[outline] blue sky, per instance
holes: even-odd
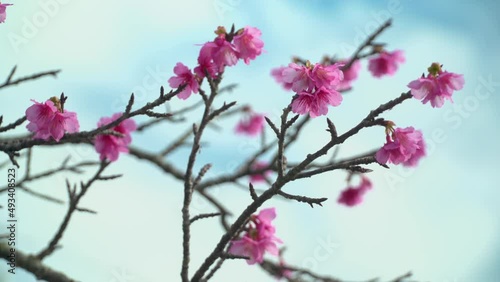
[[[498,130],[500,76],[497,70],[500,60],[497,49],[500,39],[499,4],[494,1],[298,1],[240,1],[236,0],[184,1],[98,1],[54,0],[29,3],[12,1],[6,24],[0,25],[0,74],[7,75],[13,65],[18,65],[19,75],[60,67],[63,71],[57,80],[48,78],[3,91],[0,112],[7,121],[19,117],[30,104],[29,99],[43,100],[64,91],[69,97],[67,107],[78,113],[82,129],[93,128],[100,117],[122,110],[131,92],[135,92],[137,106],[154,98],[160,85],[165,84],[178,60],[193,68],[199,47],[195,45],[212,39],[214,29],[219,25],[256,26],[262,30],[266,53],[247,66],[241,63],[226,73],[225,83],[239,82],[238,90],[224,99],[247,103],[274,118],[290,99],[290,93],[283,91],[268,74],[271,68],[288,63],[293,54],[317,62],[324,54],[348,56],[358,41],[387,15],[394,17],[394,26],[379,38],[391,49],[404,49],[407,60],[393,78],[374,79],[367,71],[366,61],[354,90],[345,97],[342,106],[330,110],[328,117],[335,121],[340,132],[348,130],[375,107],[407,90],[406,84],[417,77],[434,61],[439,61],[447,70],[464,74],[466,87],[454,96],[455,103],[436,110],[413,99],[384,116],[402,126],[413,126],[422,130],[433,149],[418,169],[407,171],[394,167],[388,172],[378,168],[370,175],[375,185],[362,207],[347,209],[336,204],[335,199],[345,184],[345,173],[330,174],[291,184],[285,191],[330,198],[322,209],[276,199],[265,205],[278,207],[277,233],[287,244],[287,260],[296,265],[312,267],[315,271],[349,280],[366,280],[373,277],[392,278],[411,269],[419,280],[440,282],[499,281],[500,194],[495,176],[498,170]],[[82,281],[113,282],[124,272],[134,277],[126,282],[177,280],[180,267],[180,185],[151,166],[125,155],[111,169],[115,173],[127,172],[123,179],[93,187],[83,204],[100,212],[97,216],[78,215],[63,240],[64,248],[46,260],[48,264]],[[66,208],[35,200],[19,192],[20,246],[25,251],[37,252],[50,239]],[[218,132],[209,132],[206,139],[211,142],[200,157],[200,164],[214,162],[213,172],[227,171],[245,155],[246,150],[259,142],[232,135],[235,118],[219,123],[225,128],[223,141]],[[207,220],[196,225],[193,232],[194,265],[199,264],[222,234],[215,222]],[[35,169],[41,170],[49,164],[55,166],[68,154],[73,154],[73,160],[98,158],[90,148],[63,147],[56,150],[40,149],[35,151]],[[325,118],[316,118],[304,137],[290,152],[289,158],[298,160],[324,143]],[[384,143],[381,131],[371,128],[341,147],[340,154],[345,157],[373,149]],[[242,262],[229,262],[214,281],[234,281],[235,275],[246,274],[238,281],[274,281],[259,270]],[[134,135],[134,144],[158,149],[182,131],[181,127],[168,124],[143,135]],[[212,191],[237,212],[248,204],[248,193],[231,186],[222,186]],[[56,177],[30,186],[65,198],[64,178]],[[195,197],[192,213],[212,211],[209,205]],[[185,150],[172,157],[172,162],[185,164]],[[36,281],[29,275],[21,272],[13,281]],[[48,20],[29,29],[29,23],[41,21],[44,12]],[[174,110],[187,103],[175,100],[171,103]],[[56,3],[49,11],[44,3]],[[194,102],[198,97],[194,96],[186,102]]]

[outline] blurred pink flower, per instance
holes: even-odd
[[[233,43],[235,47],[238,52],[239,58],[243,59],[246,64],[250,64],[250,60],[253,60],[262,53],[263,49],[264,43],[260,38],[262,33],[258,28],[252,27],[247,26],[233,38]]]
[[[253,184],[261,182],[265,182],[267,176],[268,178],[271,173],[270,169],[262,173],[252,174],[250,174],[250,182]],[[270,165],[266,162],[260,161],[256,161],[251,167],[251,171],[260,170],[268,167]]]
[[[229,253],[236,255],[244,256],[248,257],[247,263],[250,264],[260,263],[263,261],[263,257],[266,252],[270,253],[272,255],[279,256],[279,251],[276,243],[283,243],[279,238],[275,237],[275,228],[271,223],[276,216],[275,208],[267,208],[269,209],[264,209],[257,215],[252,215],[251,217],[245,233],[240,239],[232,241],[229,249]]]
[[[356,80],[358,76],[358,74],[361,68],[361,64],[357,59],[351,66],[349,69],[343,71],[344,78],[339,84],[337,88],[338,91],[345,90],[351,88],[351,86],[352,82]],[[340,63],[345,64],[349,61],[348,60],[344,60],[339,62]]]
[[[27,129],[31,132],[35,133],[34,138],[38,139],[49,140],[51,136],[55,141],[59,141],[63,137],[65,132],[72,133],[78,132],[79,128],[79,124],[76,113],[67,111],[62,112],[57,98],[53,97],[44,103],[40,103],[34,100],[30,100],[35,103],[27,109],[25,113],[28,121]],[[55,101],[58,104],[54,104]]]
[[[0,23],[4,23],[6,19],[6,10],[7,6],[11,6],[14,4],[2,4],[0,1]]]
[[[276,82],[280,84],[287,90],[291,90],[293,85],[294,84],[290,83],[284,81],[283,72],[287,67],[281,66],[283,67],[276,68],[271,70],[271,76],[273,76]]]
[[[426,77],[422,77],[409,83],[408,85],[414,98],[422,100],[423,105],[424,104],[430,101],[432,107],[436,107],[440,108],[444,105],[444,101],[447,99],[453,102],[452,95],[454,91],[463,89],[464,81],[463,75],[442,71],[440,66],[438,63],[434,63],[429,69],[429,73]]]
[[[107,159],[110,161],[117,161],[120,152],[128,152],[128,146],[132,140],[130,133],[136,130],[137,127],[135,122],[131,119],[125,119],[116,126],[110,129],[110,130],[114,131],[123,135],[123,137],[116,136],[107,134],[103,134],[97,135],[94,141],[94,145],[96,150],[100,155],[101,160]],[[122,113],[117,113],[110,117],[104,117],[100,119],[97,125],[100,127],[109,124],[113,122],[122,116]]]
[[[399,164],[407,162],[407,166],[412,166],[412,164],[416,164],[421,157],[425,155],[425,144],[423,140],[422,132],[411,127],[405,128],[396,128],[391,135],[387,134],[386,138],[386,142],[382,148],[376,153],[376,158],[377,162],[384,164],[388,163]]]
[[[244,116],[238,123],[235,129],[236,133],[243,134],[250,136],[255,136],[261,134],[264,128],[265,119],[264,115],[255,113],[249,113]]]
[[[391,52],[383,51],[376,57],[369,60],[369,70],[373,76],[379,78],[385,75],[394,75],[398,68],[398,63],[402,63],[405,62],[405,57],[404,59],[403,51],[399,50],[395,50],[397,51]]]
[[[317,89],[313,92],[305,91],[300,92],[293,101],[291,105],[293,112],[299,114],[309,114],[313,118],[322,115],[326,115],[328,112],[328,105],[337,106],[341,104],[343,98],[341,94],[335,90],[322,87],[322,88]]]
[[[361,203],[362,203],[364,194],[372,188],[372,184],[370,180],[366,177],[362,175],[361,183],[357,186],[354,187],[352,186],[347,187],[346,189],[342,191],[338,199],[338,203],[351,207],[355,206]]]

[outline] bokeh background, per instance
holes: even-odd
[[[389,17],[394,18],[394,25],[380,37],[379,42],[388,42],[387,49],[404,49],[407,59],[395,76],[376,79],[369,75],[365,61],[359,78],[339,108],[331,108],[328,115],[342,132],[352,127],[371,109],[407,90],[406,84],[420,75],[434,60],[442,63],[447,70],[465,75],[465,88],[454,96],[455,103],[436,110],[413,99],[383,116],[402,126],[413,126],[422,130],[429,144],[429,155],[417,169],[407,170],[394,167],[390,170],[375,167],[376,171],[370,174],[375,186],[360,207],[346,208],[335,203],[339,193],[345,186],[345,172],[335,172],[291,184],[284,189],[288,192],[330,198],[321,209],[305,205],[276,198],[264,205],[277,207],[277,234],[286,244],[285,259],[291,264],[351,281],[380,277],[386,280],[411,270],[418,281],[457,282],[500,282],[500,223],[498,175],[499,99],[500,83],[498,45],[500,41],[498,13],[500,6],[497,1],[413,1],[405,0],[371,1],[190,0],[178,1],[89,1],[67,0],[11,1],[6,22],[0,26],[0,75],[6,77],[13,66],[18,65],[18,75],[59,68],[63,70],[57,79],[48,78],[3,90],[0,99],[0,112],[6,122],[17,119],[31,103],[29,99],[44,100],[63,91],[69,98],[66,108],[78,113],[82,130],[94,128],[99,118],[123,110],[130,93],[135,92],[137,106],[157,97],[160,84],[164,86],[178,60],[194,68],[200,44],[212,39],[217,25],[256,26],[262,30],[266,52],[248,66],[241,63],[227,71],[224,84],[239,83],[238,88],[218,102],[237,100],[275,119],[291,97],[268,74],[273,67],[287,64],[293,54],[317,62],[324,54],[348,57],[368,34]],[[179,281],[181,256],[180,207],[183,186],[153,166],[123,155],[108,173],[125,173],[123,178],[93,186],[81,205],[98,211],[98,215],[76,214],[62,241],[63,248],[46,259],[46,263],[80,281],[113,282]],[[18,247],[25,252],[36,252],[46,245],[61,221],[67,207],[41,201],[18,191]],[[260,141],[233,135],[237,117],[219,122],[222,131],[209,131],[197,167],[211,161],[214,165],[211,176],[232,170]],[[34,172],[56,166],[69,154],[73,161],[99,159],[93,148],[82,146],[35,148]],[[192,240],[192,270],[199,265],[222,234],[217,220],[204,220],[194,225]],[[299,143],[290,150],[289,159],[299,160],[326,142],[325,117],[314,119]],[[242,261],[228,261],[213,281],[276,281],[256,267],[248,266]],[[133,135],[135,145],[152,150],[158,149],[184,131],[182,126],[167,123],[156,127],[144,134]],[[376,128],[365,131],[340,147],[340,157],[359,154],[381,146],[384,141],[383,130]],[[226,184],[210,191],[237,213],[249,203],[248,191]],[[65,200],[65,177],[76,182],[89,176],[63,174],[27,186]],[[1,281],[35,281],[34,276],[19,269],[15,276],[7,274],[5,263],[0,263]],[[212,206],[195,197],[192,214],[212,211]],[[186,150],[181,150],[168,158],[180,167],[185,164]],[[196,102],[200,97],[192,96],[188,101],[171,101],[171,110]],[[26,132],[22,126],[15,133]]]

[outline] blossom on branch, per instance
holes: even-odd
[[[7,6],[11,6],[14,4],[2,4],[0,1],[0,23],[4,23],[6,19],[6,10]]]
[[[193,93],[198,93],[199,88],[199,84],[196,75],[192,73],[190,69],[182,63],[178,62],[174,68],[174,73],[178,76],[172,76],[168,81],[171,88],[177,88],[181,86],[181,85],[185,85],[185,87],[177,96],[181,99],[185,100]]]
[[[248,26],[238,31],[236,36],[234,37],[233,42],[235,47],[238,52],[239,59],[243,59],[246,64],[250,64],[250,60],[254,60],[257,56],[261,54],[263,50],[264,42],[260,38],[262,33],[258,28]]]
[[[263,262],[263,255],[267,252],[278,257],[279,251],[276,243],[283,243],[279,238],[275,237],[275,228],[271,222],[275,219],[276,215],[275,208],[262,209],[258,215],[252,215],[247,226],[244,234],[240,239],[232,241],[228,252],[235,255],[248,257],[247,262],[250,265]]]
[[[422,100],[423,105],[424,104],[430,101],[432,107],[436,107],[440,108],[444,105],[444,101],[447,99],[453,102],[452,95],[454,91],[463,89],[464,81],[463,75],[458,74],[445,71],[442,70],[440,63],[433,63],[428,69],[429,72],[427,76],[423,76],[417,80],[411,81],[408,85],[414,98]]]
[[[392,51],[394,52],[381,51],[378,56],[369,60],[369,70],[375,77],[379,78],[385,75],[394,75],[398,68],[398,63],[405,63],[405,58],[403,54],[403,51],[399,50]]]
[[[396,164],[402,164],[405,166],[416,166],[418,162],[425,154],[425,141],[424,143],[422,132],[411,127],[392,129],[393,124],[392,122],[388,122],[386,138],[386,142],[383,146],[376,154],[376,161],[382,164],[391,163]]]
[[[342,64],[325,65],[316,63],[318,64],[313,65],[308,62],[304,65],[299,65],[291,62],[288,67],[282,67],[274,69],[271,73],[275,78],[277,82],[282,83],[286,89],[291,89],[297,93],[291,104],[292,112],[304,115],[308,114],[313,118],[318,116],[328,114],[328,105],[335,106],[341,105],[342,97],[337,89],[344,77],[343,73],[340,69]]]
[[[252,110],[248,109],[246,114],[245,115],[238,123],[235,129],[236,134],[237,133],[242,134],[250,136],[256,136],[262,133],[264,129],[265,122],[265,118],[263,114],[260,114],[252,112]]]
[[[94,145],[96,150],[100,155],[101,160],[107,159],[110,161],[117,161],[120,152],[128,152],[128,146],[132,140],[130,133],[136,130],[137,127],[135,122],[131,119],[125,119],[116,126],[110,129],[111,130],[122,136],[117,136],[109,134],[101,134],[97,135],[94,141]],[[117,113],[110,117],[104,117],[100,119],[97,125],[101,127],[111,123],[118,119],[122,116],[122,113]]]
[[[357,186],[350,186],[345,189],[341,193],[338,199],[338,203],[351,207],[358,205],[363,202],[363,197],[368,190],[372,189],[372,183],[368,178],[363,175],[361,179],[361,183]]]
[[[61,109],[63,108],[59,99],[55,97],[52,97],[44,103],[40,103],[34,100],[30,100],[35,103],[26,110],[25,114],[28,121],[27,129],[31,132],[35,133],[34,138],[39,139],[48,140],[52,137],[55,141],[59,141],[63,137],[65,132],[74,133],[79,131],[79,123],[77,119],[77,115],[75,112],[71,112]]]

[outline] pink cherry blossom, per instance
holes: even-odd
[[[336,89],[339,83],[344,79],[344,75],[340,68],[343,64],[334,64],[326,66],[322,64],[316,63],[312,69],[310,76],[311,80],[315,83],[316,88],[321,88],[323,87],[329,89]]]
[[[361,183],[357,186],[354,187],[352,186],[347,187],[346,189],[342,191],[338,199],[338,203],[351,207],[358,205],[363,202],[363,197],[366,193],[366,192],[372,188],[372,184],[370,180],[366,177],[362,175]]]
[[[266,178],[270,176],[271,172],[272,171],[268,170],[262,173],[252,174],[250,174],[250,181],[253,185],[254,184],[267,181],[266,180]],[[251,166],[251,170],[254,171],[263,169],[268,167],[270,165],[266,162],[261,161],[257,161]]]
[[[26,110],[26,117],[29,122],[27,129],[31,132],[35,133],[34,138],[38,139],[49,140],[51,136],[57,142],[63,137],[65,132],[72,133],[78,132],[79,128],[79,124],[76,113],[67,111],[62,112],[57,98],[53,97],[44,103],[40,103],[34,100],[30,100],[35,103]]]
[[[323,88],[317,89],[313,92],[305,91],[300,92],[291,104],[292,110],[294,113],[303,114],[309,114],[313,118],[322,115],[326,115],[328,112],[328,105],[337,106],[341,104],[342,100],[342,95],[335,90],[322,87]]]
[[[276,82],[280,84],[287,90],[291,90],[293,85],[293,83],[289,83],[284,81],[283,72],[287,67],[282,67],[284,66],[277,68],[271,70],[271,76],[273,76]]]
[[[349,69],[345,70],[343,70],[344,79],[340,82],[337,88],[340,91],[349,89],[351,86],[352,82],[356,80],[358,76],[358,74],[361,68],[361,64],[357,59],[350,67]],[[346,64],[349,60],[343,60],[338,63]]]
[[[387,134],[386,138],[386,142],[382,148],[376,153],[376,158],[377,162],[384,164],[388,163],[399,164],[407,162],[408,167],[416,163],[425,153],[425,144],[423,140],[422,132],[411,127],[405,128],[396,128],[391,135]],[[415,158],[411,162],[411,158]]]
[[[256,113],[252,113],[245,115],[238,123],[235,129],[236,133],[244,134],[250,136],[256,136],[262,133],[262,132],[264,128],[265,119],[264,115]]]
[[[0,23],[4,23],[6,19],[6,10],[7,6],[11,6],[14,4],[4,4],[0,3]]]
[[[296,92],[300,92],[308,89],[312,89],[315,84],[311,77],[311,70],[308,66],[300,65],[294,63],[290,63],[288,67],[283,68],[282,73],[282,82],[292,85],[292,90]]]
[[[234,37],[233,42],[235,48],[238,52],[239,58],[243,59],[246,64],[249,64],[251,60],[255,59],[258,55],[262,54],[264,43],[260,38],[262,33],[258,28],[252,27],[247,26],[240,32]]]
[[[406,161],[402,163],[404,165],[402,166],[411,167],[416,167],[422,157],[426,156],[426,145],[424,140],[422,139],[421,138],[417,144],[418,148],[415,152],[415,153],[410,156]]]
[[[248,257],[247,263],[250,264],[260,263],[263,261],[263,257],[266,252],[270,253],[272,255],[279,256],[279,250],[276,243],[283,243],[280,239],[275,236],[275,228],[272,224],[272,220],[274,220],[276,216],[276,212],[274,208],[270,208],[268,209],[264,209],[257,215],[252,215],[243,236],[239,239],[232,241],[229,249],[229,253],[236,255],[244,256]]]
[[[116,126],[110,129],[110,130],[114,131],[123,135],[123,137],[106,134],[97,135],[94,141],[94,145],[96,150],[100,155],[101,160],[107,159],[110,161],[117,161],[120,152],[128,152],[128,146],[132,140],[130,133],[136,130],[137,127],[135,122],[131,119],[125,119]],[[117,113],[110,117],[104,117],[100,119],[97,125],[100,127],[104,126],[113,122],[122,116],[122,113]]]
[[[404,63],[405,59],[402,50],[398,50],[391,52],[383,51],[376,57],[369,60],[369,70],[373,76],[379,78],[385,75],[394,75],[398,68],[398,63]]]
[[[409,83],[408,85],[414,98],[421,100],[423,104],[430,102],[432,107],[436,107],[439,108],[443,106],[445,100],[449,100],[453,103],[452,96],[454,91],[463,89],[464,81],[463,75],[442,71],[439,69],[433,74],[429,73],[427,77],[422,77]]]
[[[206,66],[207,64],[207,57],[211,59],[216,67],[218,73],[223,73],[225,66],[232,66],[236,64],[239,58],[239,54],[236,49],[235,46],[227,41],[224,36],[218,36],[214,41],[205,43],[201,48],[199,58],[203,58]]]
[[[180,99],[186,100],[192,93],[198,93],[199,88],[199,84],[196,75],[193,74],[190,69],[183,64],[178,62],[174,68],[174,73],[178,76],[172,76],[168,81],[171,88],[177,88],[185,84],[185,88],[177,95]]]

